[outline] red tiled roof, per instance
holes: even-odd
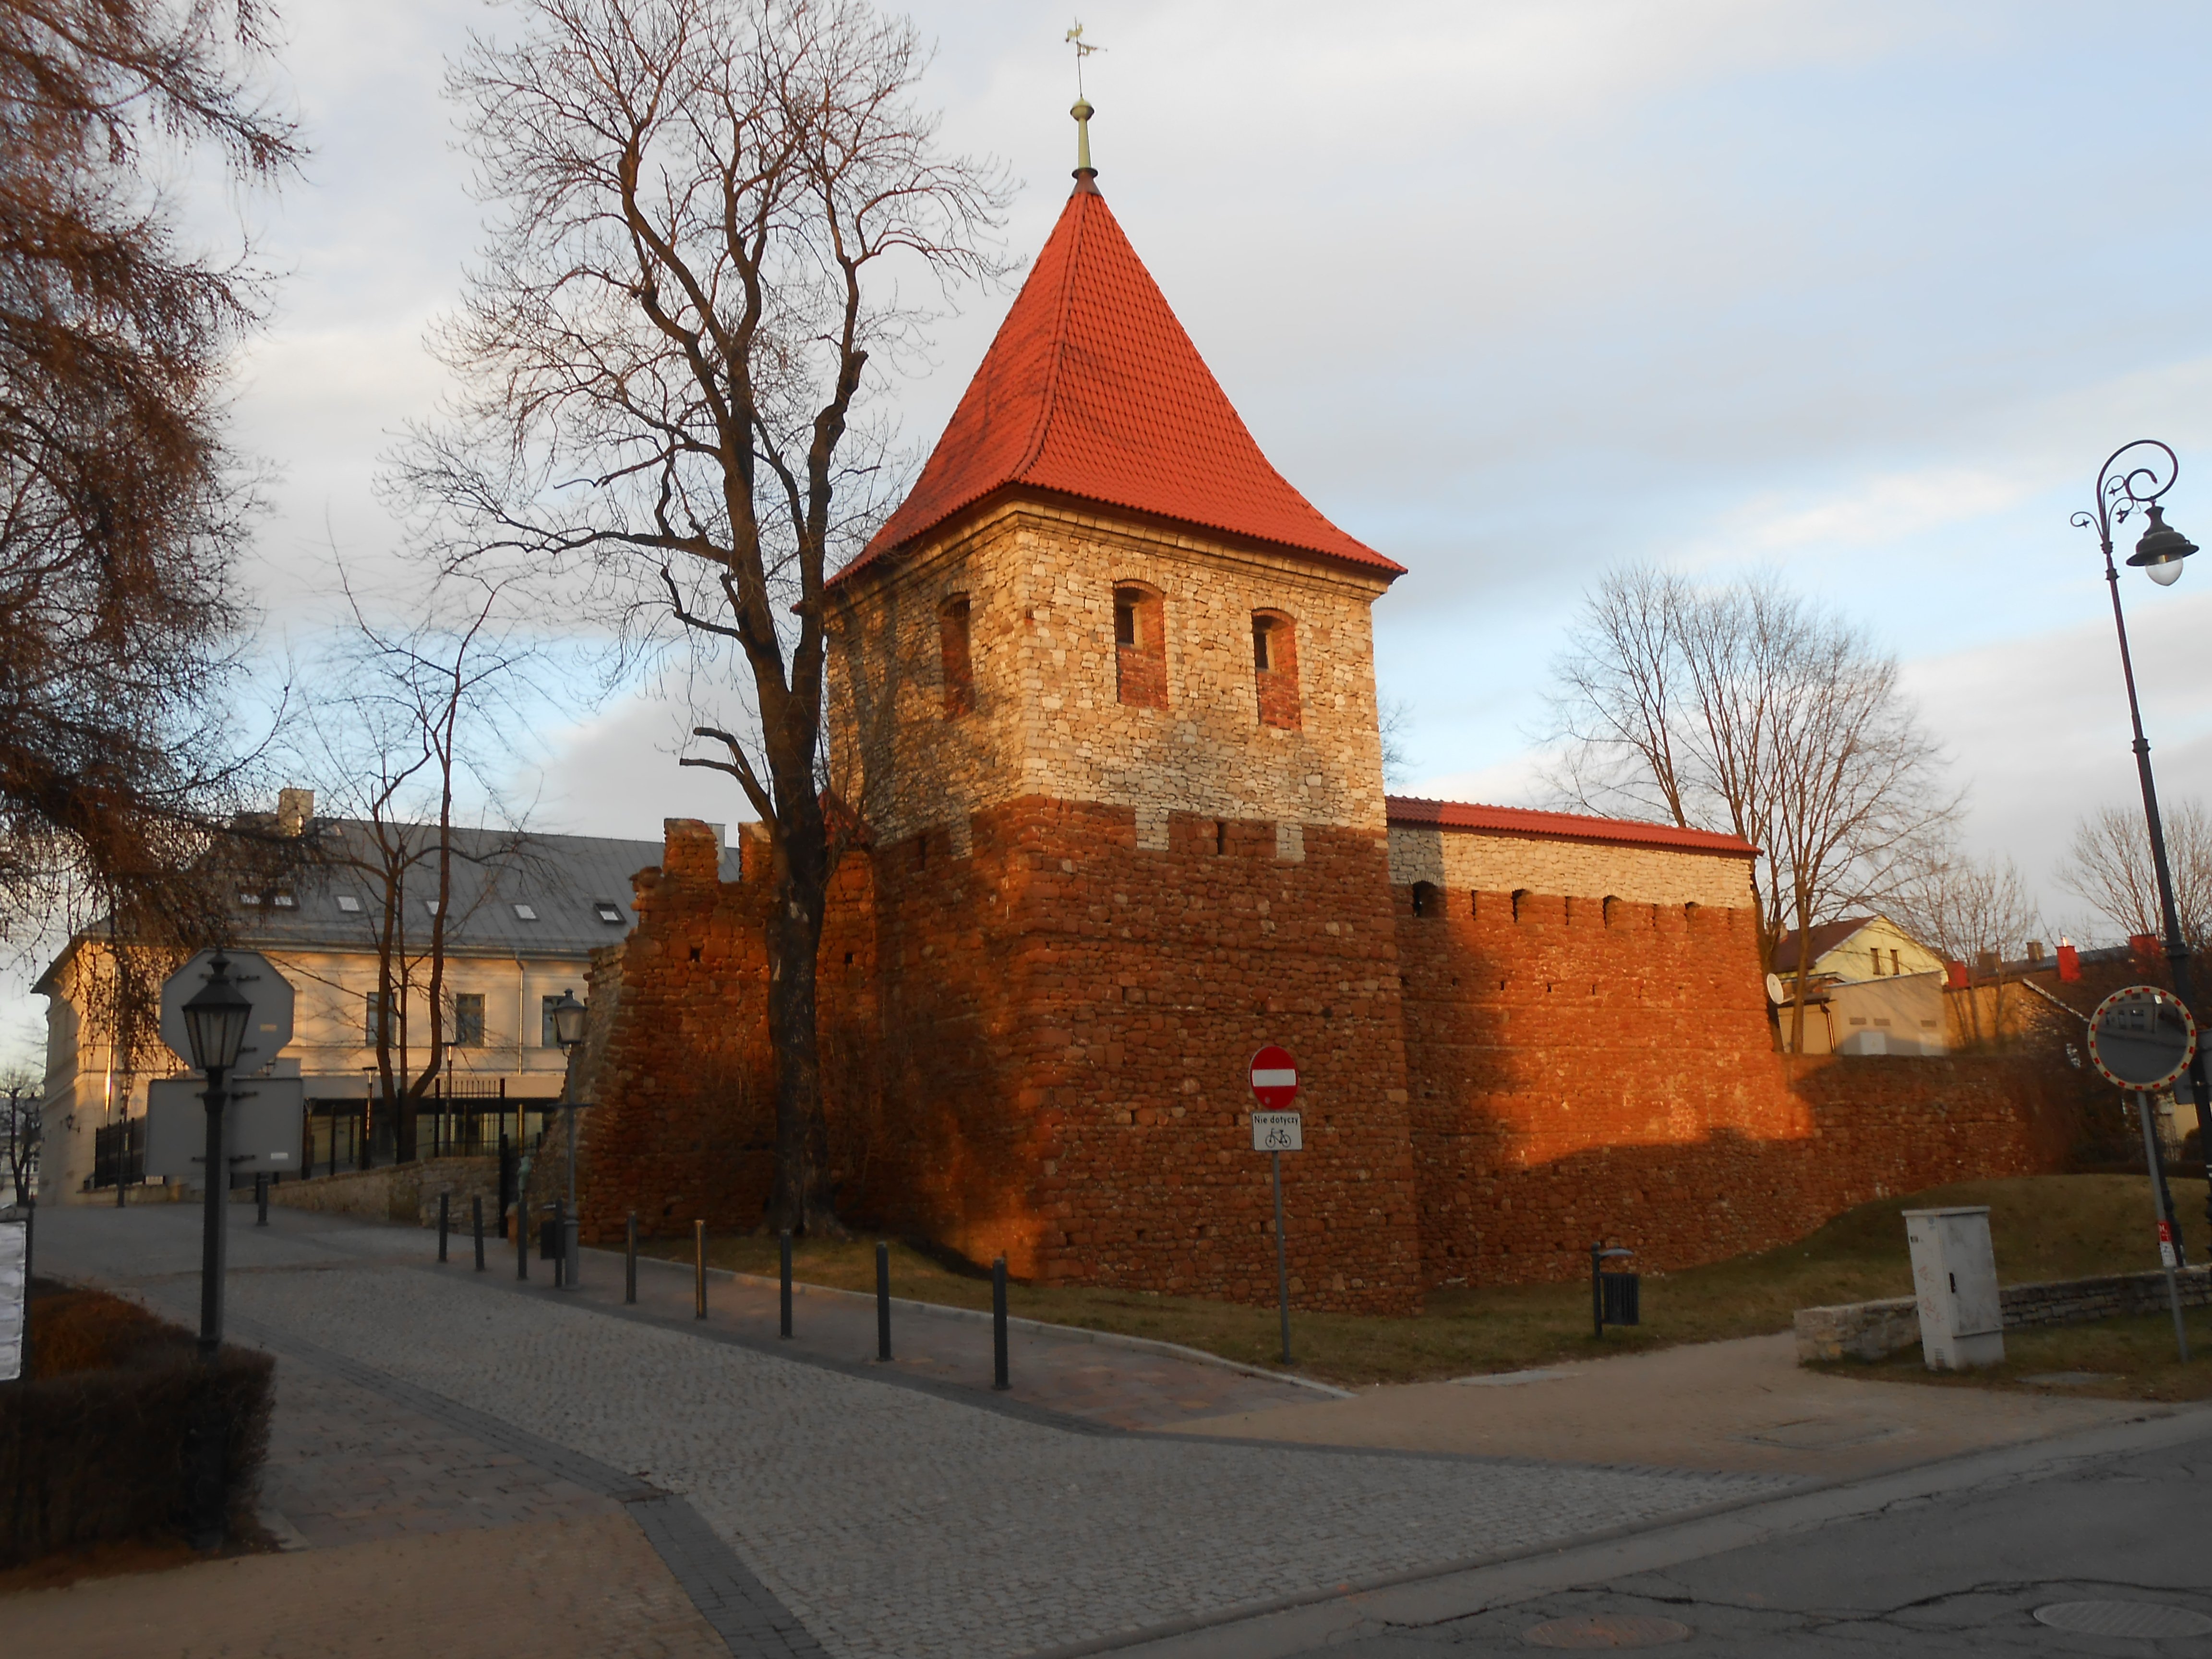
[[[1488,831],[1535,838],[1605,842],[1741,857],[1756,856],[1757,848],[1736,836],[1627,820],[1537,810],[1390,796],[1386,797],[1387,820],[1390,824]]]
[[[1312,553],[1395,576],[1404,568],[1333,526],[1267,462],[1095,188],[1086,181],[1075,191],[913,490],[841,579],[870,565],[998,490],[1024,485]]]

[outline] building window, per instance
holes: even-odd
[[[974,705],[970,600],[963,594],[948,599],[940,609],[940,650],[944,682],[944,711],[948,719],[969,712]]]
[[[594,902],[593,908],[598,917],[603,923],[620,924],[624,921],[623,913],[619,906],[607,902]]]
[[[1435,917],[1443,915],[1443,896],[1440,890],[1435,884],[1423,881],[1413,884],[1411,890],[1413,914],[1418,917]]]
[[[281,890],[271,893],[270,902],[275,908],[293,909],[297,908],[296,897],[293,892]]]
[[[381,993],[368,993],[364,999],[363,1046],[374,1048],[380,1042],[379,1027],[385,1006],[385,998]],[[387,1034],[393,1038],[397,1036],[395,1021],[393,1030]]]
[[[1164,604],[1158,592],[1139,583],[1121,583],[1114,590],[1115,628],[1118,700],[1123,704],[1164,709],[1168,705],[1164,655]]]
[[[244,907],[258,908],[261,902],[261,896],[258,891],[242,890],[238,893],[238,902]]]
[[[517,902],[512,907],[518,920],[527,922],[534,922],[538,919],[538,915],[532,905],[524,902]]]
[[[350,894],[342,894],[336,896],[337,908],[343,915],[359,915],[362,909],[359,898]]]
[[[460,993],[454,994],[452,1042],[454,1047],[476,1048],[483,1046],[485,1040],[485,1015],[484,997],[480,994]]]
[[[1291,619],[1283,613],[1270,611],[1254,612],[1251,618],[1256,699],[1261,726],[1297,731],[1301,725],[1295,626]]]

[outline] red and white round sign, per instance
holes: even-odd
[[[1250,1064],[1250,1079],[1253,1093],[1263,1109],[1269,1110],[1289,1110],[1299,1089],[1295,1060],[1283,1048],[1271,1044],[1261,1048],[1253,1056]]]

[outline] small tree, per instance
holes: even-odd
[[[319,830],[314,849],[327,866],[350,872],[368,889],[372,902],[365,918],[377,959],[377,990],[365,1034],[376,1057],[378,1116],[391,1127],[396,1158],[415,1159],[418,1110],[438,1081],[447,1048],[446,975],[449,939],[471,912],[456,908],[455,865],[514,866],[526,860],[526,838],[518,819],[490,839],[456,837],[461,790],[495,805],[501,800],[492,763],[514,754],[513,732],[530,729],[521,705],[542,708],[554,702],[536,675],[540,643],[514,623],[503,586],[474,574],[438,573],[397,621],[377,621],[348,583],[350,626],[317,681],[331,688],[308,711],[317,752],[313,761],[338,820]],[[415,1042],[410,1012],[419,990],[430,1013],[427,1041]],[[427,922],[415,927],[409,899],[426,904]],[[493,890],[488,881],[473,884],[473,907]]]
[[[10,1066],[0,1076],[0,1112],[4,1115],[6,1169],[17,1206],[28,1204],[35,1176],[43,1123],[40,1080],[26,1067]]]
[[[1566,805],[1734,834],[1760,848],[1753,890],[1764,968],[1771,971],[1779,939],[1894,891],[1901,860],[1915,847],[1942,833],[1958,807],[1937,776],[1938,753],[1899,687],[1894,658],[1876,649],[1863,631],[1764,577],[1707,587],[1644,567],[1610,574],[1589,596],[1556,668],[1552,700],[1560,750],[1551,783]],[[1802,950],[1791,994],[1790,1048],[1802,1053],[1812,952]]]
[[[477,40],[449,76],[495,228],[443,347],[465,389],[448,423],[420,437],[405,459],[402,484],[458,528],[465,544],[514,556],[548,580],[572,577],[612,607],[633,643],[673,623],[718,675],[728,651],[753,726],[701,726],[720,752],[684,761],[728,773],[768,832],[768,1025],[777,1063],[773,1224],[799,1230],[831,1226],[816,1000],[817,957],[836,844],[823,793],[824,581],[871,529],[882,504],[882,432],[855,428],[863,393],[925,337],[915,295],[1002,269],[981,240],[1001,216],[1007,191],[995,167],[939,151],[933,119],[912,101],[926,59],[912,25],[851,0],[526,0],[524,35],[508,46]]]
[[[2080,819],[2058,870],[2058,881],[2124,935],[2164,938],[2164,922],[2145,818],[2140,807],[2105,807]],[[2201,955],[2212,942],[2212,820],[2199,800],[2185,799],[2163,811],[2162,823],[2182,933],[2193,954]]]
[[[1960,1002],[1962,1036],[1972,1043],[2001,1043],[2005,1039],[2008,978],[2002,965],[2010,953],[2038,927],[2038,911],[2010,858],[1972,856],[1948,845],[1907,859],[1902,878],[1888,904],[1893,918],[1942,958],[1970,967],[1970,991]],[[1984,970],[1982,983],[1989,988],[1989,1018],[1985,1025],[1983,1002],[1973,984],[1972,971],[1990,958],[1998,964],[1994,973]]]

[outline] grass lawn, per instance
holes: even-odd
[[[1859,1206],[1795,1243],[1710,1266],[1644,1278],[1640,1327],[1609,1328],[1601,1344],[1591,1335],[1588,1283],[1454,1289],[1431,1292],[1419,1317],[1374,1317],[1293,1310],[1293,1343],[1298,1372],[1342,1385],[1410,1382],[1531,1367],[1565,1359],[1788,1330],[1796,1308],[1911,1294],[1903,1208],[1988,1203],[2001,1281],[2012,1284],[2154,1267],[2157,1262],[2147,1177],[2090,1174],[1962,1183]],[[1011,1285],[1010,1310],[1017,1316],[1176,1342],[1256,1365],[1275,1366],[1279,1353],[1275,1310],[1150,1292]],[[974,1309],[989,1306],[988,1279],[959,1273],[897,1243],[891,1249],[894,1295]],[[799,1243],[795,1276],[809,1283],[854,1291],[873,1290],[873,1241]],[[709,1265],[773,1277],[778,1257],[773,1237],[710,1238]],[[2174,1181],[2174,1197],[2195,1256],[2202,1256],[2204,1182]],[[647,1241],[643,1251],[689,1261],[688,1242]],[[2036,1370],[2102,1369],[2057,1362]]]
[[[2191,1360],[2185,1366],[2179,1359],[2170,1310],[2075,1326],[2020,1328],[2005,1333],[2006,1363],[1969,1373],[1929,1372],[1917,1346],[1879,1362],[1838,1362],[1817,1367],[1833,1374],[1951,1387],[1996,1387],[2020,1391],[2118,1399],[2172,1401],[2212,1398],[2212,1310],[2197,1308],[2184,1310]]]

